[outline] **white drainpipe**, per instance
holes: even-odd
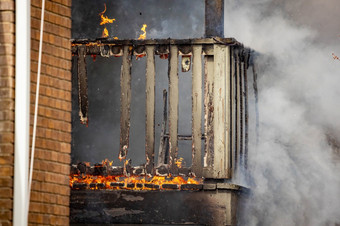
[[[28,219],[27,207],[28,195],[28,170],[29,148],[29,130],[30,108],[30,39],[31,41],[30,32],[30,8],[31,0],[16,0],[16,8],[15,13],[16,17],[15,22],[16,28],[15,35],[16,39],[15,43],[16,47],[15,62],[15,128],[14,135],[15,133],[14,154],[14,180],[13,215],[13,226],[23,226],[27,225]]]

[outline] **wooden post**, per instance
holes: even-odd
[[[213,174],[213,178],[229,178],[229,161],[227,161],[227,153],[229,145],[229,140],[230,139],[226,140],[228,132],[226,126],[230,127],[229,126],[229,110],[226,113],[226,109],[229,109],[229,103],[230,96],[229,87],[229,80],[230,72],[228,75],[230,65],[226,63],[228,58],[229,60],[229,47],[221,45],[215,44],[214,47],[214,91],[213,89],[214,97],[213,101],[214,109],[214,119],[213,123],[214,127],[214,155]]]
[[[151,174],[154,167],[154,148],[155,144],[154,140],[155,136],[155,59],[154,54],[155,48],[152,44],[151,46],[146,46],[147,61],[146,64],[146,128],[145,126],[146,132],[146,145],[145,149],[146,159],[146,170],[148,174]]]
[[[80,120],[82,124],[87,124],[88,122],[88,87],[87,80],[86,59],[86,47],[87,46],[83,45],[78,47],[78,92],[79,112]]]
[[[198,45],[193,46],[193,55],[192,86],[192,170],[196,176],[201,177],[202,175],[202,168],[203,168],[201,160],[202,156],[201,151],[202,125],[202,46]]]
[[[177,159],[178,151],[178,109],[179,91],[178,84],[179,80],[178,73],[178,48],[175,44],[170,46],[169,68],[168,72],[169,80],[169,137],[170,135],[169,142],[169,161],[171,172],[175,173],[177,167],[175,163]]]
[[[129,146],[129,140],[130,118],[130,114],[131,92],[131,58],[132,56],[130,52],[130,46],[124,46],[123,51],[123,55],[121,71],[120,79],[121,95],[120,102],[121,100],[120,113],[120,146],[119,159],[121,160],[126,158],[127,153]]]
[[[204,76],[204,120],[205,118],[204,125],[204,129],[206,137],[205,142],[204,166],[204,177],[211,178],[211,174],[210,172],[212,169],[214,159],[213,152],[214,148],[213,143],[214,139],[213,126],[214,110],[213,101],[214,71],[214,56],[204,56],[204,67],[205,69]]]
[[[231,50],[231,101],[231,111],[230,115],[231,127],[231,134],[230,138],[231,146],[231,163],[232,173],[233,175],[236,170],[236,160],[237,156],[236,137],[236,116],[237,112],[236,111],[237,99],[236,90],[237,86],[235,86],[237,72],[236,74],[236,67],[235,50],[233,47]]]

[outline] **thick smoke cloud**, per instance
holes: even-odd
[[[252,191],[242,218],[241,225],[333,225],[340,222],[340,187],[338,145],[340,138],[340,122],[338,118],[340,107],[339,97],[340,93],[338,86],[340,82],[339,72],[340,68],[340,62],[333,60],[332,53],[340,53],[339,23],[337,21],[340,3],[336,1],[284,1],[268,0],[236,1],[226,0],[226,36],[232,36],[260,53],[257,58],[258,72],[260,125],[259,132],[259,144],[256,146],[254,137],[249,152],[250,175],[246,183],[240,176],[238,182],[251,187]]]

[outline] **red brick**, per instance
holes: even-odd
[[[13,205],[13,201],[8,199],[0,199],[0,207],[7,209],[12,209]]]
[[[14,136],[13,132],[1,132],[0,135],[0,142],[1,144],[8,143],[14,143]]]
[[[12,198],[13,196],[13,191],[12,186],[8,186],[10,187],[0,187],[0,198]]]
[[[7,65],[3,66],[0,66],[0,77],[7,77],[9,76],[14,78],[14,65],[12,66]]]
[[[15,9],[14,5],[14,1],[1,1],[0,6],[0,10],[4,11],[5,10],[13,10]]]
[[[15,15],[14,12],[8,11],[0,11],[0,21],[3,22],[12,22],[16,21],[14,19]]]
[[[0,155],[0,168],[2,164],[3,165],[13,165],[14,161],[12,160],[14,160],[13,156],[9,155],[10,156],[4,156]],[[1,175],[1,171],[0,173]]]
[[[15,120],[14,119],[14,111],[10,110],[2,110],[4,111],[0,111],[0,121],[6,120],[11,121]]]
[[[9,176],[7,177],[0,177],[0,187],[13,187],[13,178]],[[1,167],[0,169],[2,169]]]
[[[1,142],[1,133],[0,136],[0,155],[4,155],[13,154],[14,152],[14,145],[12,144],[3,144],[6,142]],[[12,136],[14,136],[13,134],[12,132]]]

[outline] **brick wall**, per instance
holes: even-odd
[[[35,224],[69,225],[69,182],[71,142],[71,55],[70,47],[71,29],[71,0],[46,0],[43,49],[40,88],[39,110],[37,128],[36,153],[35,159],[30,209],[29,222]],[[31,113],[34,112],[34,107],[38,53],[41,7],[41,0],[31,0],[31,35],[32,39],[31,43],[32,47],[31,56]],[[31,116],[31,126],[33,121],[33,114]]]
[[[15,82],[14,77],[14,69],[15,53],[14,44],[15,38],[14,34],[15,30],[14,20],[15,16],[14,9],[14,0],[0,0],[0,80],[0,225],[10,225],[12,218],[12,208],[13,204],[12,200],[13,192],[13,180],[14,138],[14,86]]]
[[[71,53],[70,49],[71,25],[71,0],[46,0],[45,23],[40,90],[39,108],[35,159],[29,219],[29,224],[69,225],[69,177],[71,130]],[[0,123],[0,225],[11,225],[12,220],[13,196],[14,120],[14,92],[15,28],[15,0],[0,0]],[[35,96],[40,24],[41,6],[41,0],[31,0],[31,90],[31,134],[32,128]]]

